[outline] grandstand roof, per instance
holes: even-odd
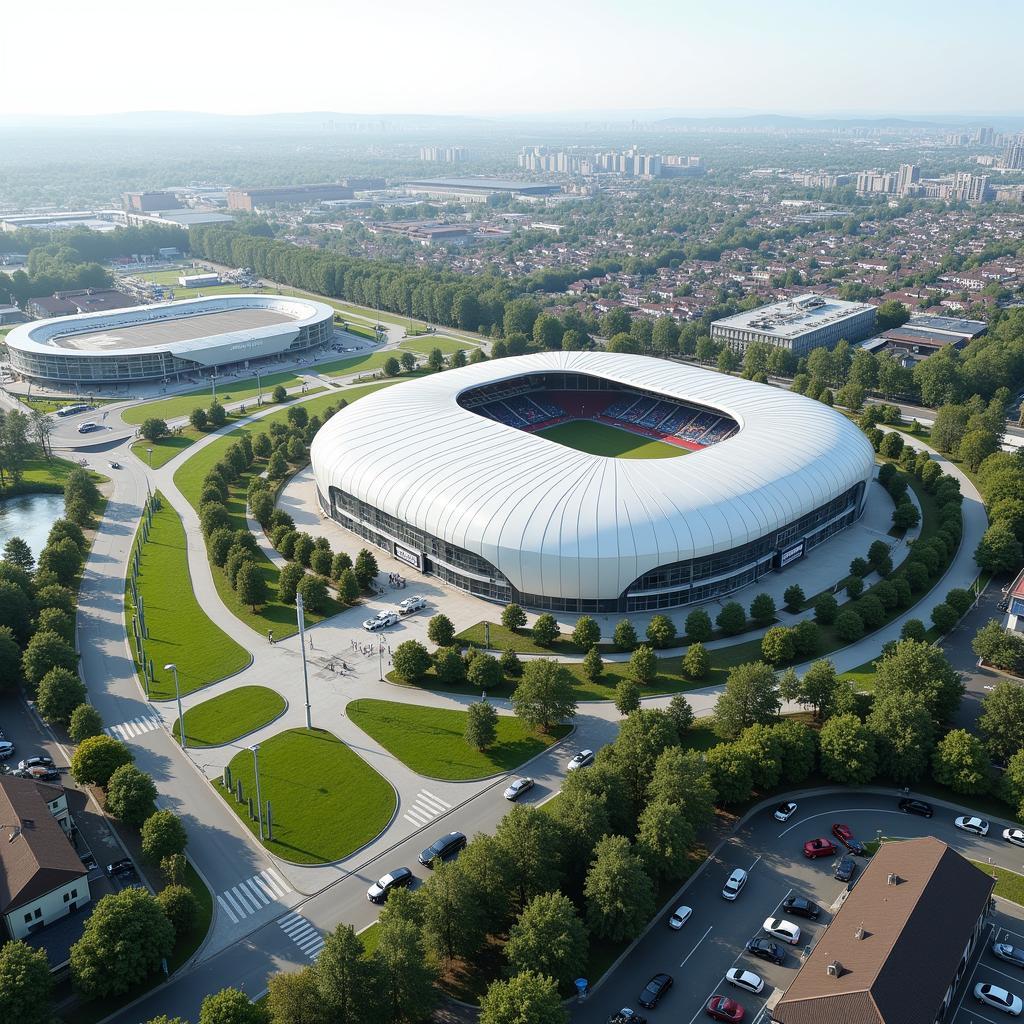
[[[641,574],[658,566],[729,550],[759,538],[820,507],[873,474],[874,454],[861,430],[832,409],[799,395],[684,364],[626,354],[552,352],[480,363],[389,388],[367,396],[335,415],[315,437],[310,452],[317,484],[325,496],[334,485],[406,523],[482,556],[503,572],[521,593],[588,598],[617,596]],[[740,425],[735,436],[684,458],[648,461],[607,458],[578,451],[461,408],[455,398],[465,390],[527,374],[555,371],[579,372],[724,411]]]

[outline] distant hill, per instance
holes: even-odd
[[[654,122],[656,127],[667,129],[678,128],[777,128],[783,130],[825,130],[858,128],[899,130],[947,128],[958,129],[970,126],[989,125],[1006,130],[1018,130],[1024,126],[1024,117],[1000,115],[970,117],[956,115],[921,118],[897,117],[808,117],[774,114],[756,114],[730,117],[703,117],[683,116],[664,118]]]

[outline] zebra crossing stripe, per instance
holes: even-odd
[[[157,729],[161,727],[162,723],[158,717],[148,716],[141,716],[134,719],[107,727],[103,730],[111,737],[124,741]]]
[[[451,805],[437,797],[428,791],[422,790],[419,795],[421,801],[430,804],[435,805],[443,809],[437,813],[452,809]]]
[[[403,817],[417,828],[427,824],[435,818],[440,816],[451,809],[451,804],[437,797],[429,791],[421,790],[416,795],[412,803],[403,814]]]
[[[228,916],[234,925],[244,918],[256,913],[291,892],[292,888],[273,869],[267,868],[217,895],[218,903]]]
[[[320,933],[310,922],[300,915],[293,911],[276,921],[292,942],[311,960],[315,960],[324,945],[324,939]]]

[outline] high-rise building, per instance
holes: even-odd
[[[910,194],[913,190],[912,186],[917,185],[920,181],[920,169],[917,165],[909,164],[901,164],[898,171],[896,185],[896,191],[898,195],[903,196]]]
[[[1024,169],[1024,143],[1019,139],[1007,146],[1002,161],[1002,168],[1016,170]]]
[[[420,160],[428,162],[435,162],[456,163],[468,161],[470,157],[470,152],[466,147],[454,146],[447,147],[433,146],[425,146],[420,148]]]
[[[896,176],[889,172],[865,171],[857,174],[856,191],[860,194],[893,194],[896,189]]]
[[[953,184],[954,196],[957,201],[976,203],[984,201],[988,186],[988,175],[975,175],[963,172],[956,172]]]

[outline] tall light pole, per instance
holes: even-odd
[[[147,450],[149,462],[149,467],[152,471],[152,463],[153,447],[147,447]]]
[[[379,679],[382,683],[384,681],[383,670],[383,652],[385,644],[383,636],[379,636],[378,639],[379,667]]]
[[[176,664],[172,663],[164,666],[165,671],[171,671],[173,674],[178,713],[179,729],[182,749],[187,748],[187,741],[183,721],[183,717],[178,675]]]
[[[250,748],[253,755],[256,793],[258,815],[260,842],[264,843],[264,832],[262,816],[262,806],[259,776],[259,771],[258,756],[259,744],[253,744]]]
[[[297,620],[300,640],[300,647],[302,659],[305,699],[306,723],[307,730],[312,728],[311,717],[311,708],[309,696],[308,676],[304,635],[304,606],[302,596],[300,592],[296,597]]]
[[[257,379],[258,391],[258,407],[261,407],[262,403],[261,375],[259,369],[255,369],[255,374]]]

